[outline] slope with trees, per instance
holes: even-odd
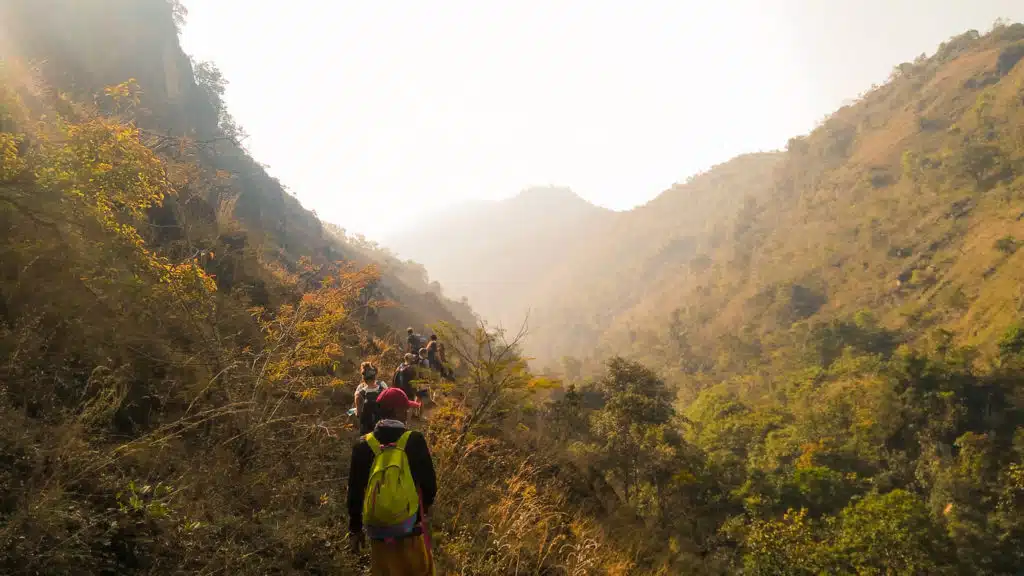
[[[329,545],[344,540],[341,489],[351,437],[347,415],[359,361],[370,358],[387,370],[401,353],[392,328],[446,321],[458,326],[476,322],[468,306],[445,299],[414,267],[398,261],[379,248],[328,230],[240,147],[241,132],[219,100],[224,81],[212,66],[190,62],[178,45],[181,6],[164,0],[12,1],[0,3],[3,32],[0,78],[0,432],[0,573],[241,573],[353,569],[356,559]]]
[[[643,542],[619,535],[615,541],[633,548],[638,572],[789,574],[1011,574],[1020,571],[1024,401],[1021,390],[1022,302],[1019,240],[1024,233],[1021,141],[1024,25],[999,23],[986,35],[971,31],[946,41],[936,53],[896,67],[890,80],[831,116],[809,135],[792,139],[785,152],[738,158],[663,194],[653,205],[620,215],[565,261],[534,308],[534,324],[547,308],[561,330],[543,331],[540,343],[527,340],[528,351],[550,363],[569,351],[558,369],[573,385],[537,407],[524,410],[514,438],[555,461],[569,496],[616,527],[642,526]],[[702,199],[718,201],[718,211],[674,212],[668,208],[708,205]]]
[[[161,211],[159,242],[180,242],[193,224],[182,225],[180,221],[189,217],[217,224],[196,234],[211,233],[208,243],[223,255],[215,271],[223,282],[230,282],[236,271],[234,255],[248,252],[270,268],[295,274],[294,263],[304,256],[319,265],[343,259],[364,265],[377,263],[383,276],[377,285],[382,296],[403,304],[382,313],[386,324],[424,324],[440,320],[473,324],[476,318],[466,304],[445,299],[418,271],[407,270],[387,251],[360,238],[350,237],[321,222],[243,149],[245,134],[232,117],[222,101],[227,81],[212,62],[194,62],[179,48],[177,32],[187,13],[179,2],[116,0],[81,2],[8,0],[2,6],[6,30],[5,61],[22,63],[36,82],[80,102],[92,102],[100,114],[124,112],[124,104],[116,105],[104,98],[96,99],[106,88],[132,81],[135,87],[130,117],[154,151],[197,163],[214,175],[212,187],[197,177],[186,195],[171,198]],[[263,304],[266,279],[256,277],[245,289],[256,292]],[[185,211],[175,214],[179,202]]]
[[[826,322],[869,308],[884,326],[905,330],[914,339],[936,326],[952,331],[958,343],[977,345],[991,353],[1000,334],[1019,314],[1022,298],[1018,247],[1024,234],[1020,196],[1021,47],[1022,25],[1001,23],[985,36],[971,30],[944,43],[935,54],[896,66],[889,81],[866,92],[856,102],[828,116],[812,133],[790,139],[786,151],[737,157],[668,190],[647,205],[602,218],[578,236],[584,239],[533,251],[544,255],[517,267],[529,281],[512,307],[490,306],[483,317],[522,319],[524,310],[531,310],[528,349],[544,366],[557,367],[563,356],[591,357],[596,371],[606,356],[621,352],[653,361],[673,357],[698,371],[716,364],[724,338],[742,356],[744,348],[771,348],[771,341],[796,326]],[[499,262],[512,245],[534,246],[532,234],[503,230],[499,244],[479,243],[468,249],[452,244],[435,260],[462,272],[466,283],[487,282],[493,271],[473,275],[471,262]],[[445,229],[472,229],[471,220],[497,219],[500,209],[447,223]]]

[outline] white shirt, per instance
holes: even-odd
[[[382,391],[388,388],[387,384],[382,381],[377,381],[374,385],[370,385],[364,382],[359,384],[355,392],[354,404],[355,410],[355,415],[358,417],[360,413],[361,406],[360,405],[360,396],[368,391],[373,392],[377,392]]]

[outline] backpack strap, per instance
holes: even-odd
[[[379,456],[382,450],[382,446],[378,440],[375,437],[373,433],[369,433],[364,438],[375,456]],[[406,445],[411,434],[411,431],[406,430],[396,442],[392,444],[388,444],[388,446],[393,446],[404,452]]]
[[[404,452],[408,440],[412,432],[407,430],[402,435],[395,444],[398,449]]]
[[[371,432],[364,437],[367,443],[375,456],[379,456],[381,452],[381,446],[379,442]]]

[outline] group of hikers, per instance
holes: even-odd
[[[380,417],[377,408],[377,397],[388,387],[400,388],[410,399],[429,399],[431,394],[428,387],[417,388],[419,384],[428,381],[429,372],[433,371],[446,380],[453,380],[453,374],[447,365],[444,345],[439,340],[436,334],[432,334],[427,342],[414,332],[413,328],[408,328],[409,351],[404,354],[403,360],[393,374],[390,386],[377,378],[377,368],[367,361],[360,366],[361,382],[355,392],[354,408],[350,412],[357,420],[360,434],[364,435],[372,431]],[[418,415],[418,405],[413,414]]]
[[[348,488],[349,536],[352,549],[359,551],[368,537],[370,544],[371,572],[376,576],[425,576],[434,574],[432,554],[426,520],[437,491],[436,478],[430,453],[423,433],[406,429],[409,418],[422,408],[421,399],[430,397],[429,389],[416,390],[416,383],[425,379],[425,370],[430,370],[451,381],[453,375],[446,362],[444,346],[433,333],[428,342],[408,327],[408,351],[393,376],[391,386],[377,379],[377,369],[371,362],[363,362],[360,368],[361,382],[356,390],[353,414],[358,422],[360,440],[352,448]]]
[[[434,371],[446,379],[451,379],[452,375],[447,366],[446,352],[444,345],[438,338],[437,334],[431,334],[429,341],[425,341],[421,335],[415,333],[414,329],[410,327],[407,332],[408,353],[404,356],[407,364],[418,362],[421,366]]]

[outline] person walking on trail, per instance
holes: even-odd
[[[445,352],[443,343],[439,341],[437,334],[431,334],[429,343],[426,348],[427,352],[427,359],[431,369],[439,373],[443,378],[450,379],[445,363]]]
[[[429,400],[431,396],[430,392],[429,379],[431,367],[428,358],[427,349],[424,347],[419,350],[418,361],[415,371],[416,377],[424,386],[418,390],[415,395],[410,397],[418,398],[420,401]],[[420,415],[420,409],[413,412],[418,418]]]
[[[413,328],[409,327],[407,330],[407,337],[408,351],[413,354],[417,354],[419,349],[424,345],[422,336],[416,334]]]
[[[410,353],[406,353],[402,362],[396,370],[393,377],[392,386],[403,390],[408,397],[416,397],[413,381],[416,380],[416,355]]]
[[[428,388],[418,389],[418,386],[423,383],[424,377],[423,370],[417,354],[406,353],[402,364],[397,368],[393,378],[393,386],[402,390],[406,393],[407,397],[414,399],[421,398],[429,398],[430,394]],[[413,416],[420,417],[420,408],[417,406],[413,411]]]
[[[360,368],[362,380],[355,392],[354,403],[354,414],[358,423],[360,434],[366,434],[373,430],[380,418],[377,400],[379,395],[389,387],[383,382],[376,379],[377,369],[369,362],[363,362]]]
[[[426,355],[430,368],[438,372],[442,372],[439,368],[438,349],[438,340],[436,334],[431,334],[430,339],[426,347]]]
[[[359,552],[368,537],[370,543],[371,573],[376,576],[434,576],[434,567],[427,518],[436,495],[437,481],[429,449],[422,433],[408,430],[406,424],[410,408],[417,407],[418,403],[410,400],[401,389],[392,387],[380,394],[377,399],[382,418],[371,433],[366,434],[352,449],[348,488],[349,536],[352,549]]]

